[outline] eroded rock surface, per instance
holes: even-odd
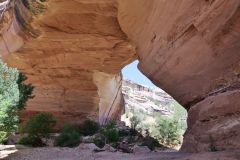
[[[240,148],[234,141],[240,134],[236,129],[240,124],[240,115],[238,113],[240,109],[240,103],[236,95],[231,92],[239,90],[240,86],[240,18],[240,1],[236,0],[186,0],[182,1],[176,0],[171,1],[159,0],[130,0],[118,0],[119,4],[119,21],[123,30],[136,45],[140,63],[139,67],[143,73],[149,77],[154,83],[163,89],[181,103],[185,108],[189,110],[188,129],[184,140],[185,142],[182,149],[186,151],[206,151],[211,143],[208,136],[213,135],[214,140],[221,149]],[[230,103],[219,103],[220,98],[211,98],[214,104],[218,104],[222,111],[215,110],[215,106],[205,103],[210,96],[224,93],[229,96],[223,96],[225,101]],[[202,117],[206,116],[210,117],[215,115],[217,116],[216,122],[211,121],[200,122]],[[220,116],[228,113],[235,115],[233,116]],[[201,117],[194,116],[201,113]],[[226,133],[231,134],[226,137]],[[200,123],[193,123],[195,121]],[[235,117],[234,121],[231,120]],[[225,127],[220,126],[225,125]]]
[[[240,37],[240,1],[236,0],[219,0],[215,1],[209,0],[198,0],[174,1],[154,0],[150,1],[146,0],[119,0],[119,21],[123,30],[137,46],[137,51],[140,61],[140,68],[153,82],[166,91],[180,102],[188,109],[195,103],[206,97],[213,92],[228,87],[229,88],[239,82],[240,68],[240,55],[239,51],[240,45],[239,41]]]
[[[28,81],[32,83],[35,87],[34,92],[35,98],[29,102],[26,110],[21,113],[23,120],[33,114],[40,111],[45,111],[52,112],[58,120],[59,125],[65,122],[71,123],[79,123],[86,118],[99,119],[102,123],[106,119],[117,118],[121,113],[122,108],[121,104],[122,98],[118,88],[121,84],[121,77],[119,74],[121,68],[135,57],[135,48],[128,40],[126,35],[121,30],[117,18],[117,3],[113,0],[81,0],[75,1],[53,0],[44,2],[32,1],[24,1],[18,0],[14,6],[14,13],[12,18],[12,22],[3,33],[0,40],[0,50],[6,61],[9,65],[18,67],[22,71],[29,77]],[[102,91],[101,86],[109,87]],[[114,94],[117,98],[111,99]],[[106,94],[110,94],[107,98]]]
[[[147,114],[152,115],[155,113],[161,113],[159,114],[164,115],[168,116],[173,114],[173,109],[172,107],[176,102],[172,97],[162,90],[156,87],[149,87],[138,84],[130,80],[124,79],[122,82],[122,91],[124,99],[125,105],[125,109],[128,110],[145,112]],[[187,117],[182,117],[185,118]]]
[[[240,133],[240,106],[239,108],[240,102],[240,90],[235,91],[231,91],[211,96],[191,107],[189,111],[188,126],[189,126],[188,130],[185,134],[185,139],[182,150],[185,151],[199,152],[200,151],[211,151],[232,150],[236,148],[240,148],[240,141],[239,137]]]
[[[118,75],[121,68],[135,58],[135,46],[136,46],[142,72],[150,78],[153,82],[171,95],[189,110],[189,124],[184,143],[183,150],[190,151],[199,151],[206,150],[211,143],[207,137],[213,134],[213,138],[217,145],[225,144],[221,149],[240,148],[233,140],[240,134],[236,129],[239,125],[239,114],[223,116],[234,111],[238,112],[240,107],[238,97],[234,93],[239,91],[240,85],[240,0],[234,0],[130,0],[63,0],[35,1],[31,0],[25,1],[17,0],[6,13],[0,27],[1,31],[0,42],[0,53],[10,65],[18,67],[29,77],[29,81],[36,87],[34,93],[36,97],[30,101],[26,110],[22,114],[22,119],[39,111],[50,111],[56,116],[61,124],[65,121],[79,123],[83,118],[90,117],[104,121],[108,118],[115,117],[120,114],[121,98],[117,88],[121,82]],[[204,116],[209,117],[213,115],[217,116],[216,122],[211,119],[203,122],[201,121]],[[217,97],[223,97],[228,103],[224,103]],[[197,144],[193,150],[189,146]],[[193,116],[198,113],[202,113],[202,116]],[[209,104],[208,99],[212,99],[213,103]],[[212,104],[218,104],[219,110]],[[197,132],[202,133],[199,139]],[[228,132],[232,137],[225,136]]]

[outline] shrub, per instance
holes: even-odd
[[[113,122],[111,122],[102,127],[101,131],[100,132],[105,138],[105,144],[108,143],[116,143],[119,139],[119,133],[117,127],[116,129],[116,124]]]
[[[45,146],[45,145],[41,139],[42,138],[31,136],[26,136],[28,137],[24,137],[20,139],[18,143],[24,145],[30,145],[34,147],[40,147]]]
[[[100,134],[97,134],[94,139],[94,143],[97,147],[102,148],[105,146],[106,142],[104,141],[106,141],[104,135]]]
[[[139,118],[138,117],[134,115],[134,116],[130,118],[131,128],[132,130],[136,130],[137,124],[138,126],[140,122],[141,122]]]
[[[74,147],[80,144],[81,143],[81,139],[80,132],[79,134],[77,128],[72,125],[68,124],[66,124],[66,126],[65,124],[61,130],[60,134],[56,139],[54,143],[55,146],[66,147]]]
[[[3,143],[7,141],[8,133],[4,131],[0,131],[0,142]]]
[[[80,133],[85,136],[91,136],[98,132],[100,128],[100,127],[99,123],[96,122],[92,120],[88,119],[89,120],[84,121],[82,125],[80,125],[79,130]]]
[[[43,142],[42,143],[42,138],[49,138],[51,131],[52,133],[52,128],[55,126],[56,122],[51,113],[39,113],[38,114],[28,119],[20,128],[20,133],[23,134],[27,134],[27,137],[24,137],[21,141],[20,139],[19,143],[27,145],[38,146],[42,146]]]
[[[141,112],[134,112],[132,117],[130,118],[131,128],[133,131],[136,131],[137,126],[143,121],[144,121],[145,117],[145,115]]]
[[[6,67],[8,66],[0,60],[0,143],[4,143],[9,135],[17,130],[17,126],[19,122],[18,111],[24,108],[25,104],[29,98],[31,98],[34,96],[31,96],[33,88],[30,84],[27,85],[23,83],[26,79],[26,77],[15,68]]]
[[[158,138],[160,139],[161,143],[169,145],[175,145],[180,144],[181,128],[181,127],[178,123],[178,121],[173,118],[162,116],[161,115],[159,119],[157,119],[156,129],[158,130],[159,136]]]

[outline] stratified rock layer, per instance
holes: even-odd
[[[147,87],[127,79],[122,80],[122,92],[124,99],[125,105],[125,109],[128,110],[133,111],[131,112],[138,111],[143,112],[149,115],[154,115],[155,113],[159,113],[163,115],[169,116],[173,114],[174,108],[173,110],[173,106],[177,103],[172,97],[162,90],[156,87]],[[186,120],[186,117],[182,117],[182,118]]]
[[[22,1],[18,0],[15,5],[11,25],[3,33],[0,42],[0,50],[6,61],[9,65],[17,67],[28,76],[28,81],[32,83],[35,87],[34,92],[35,98],[28,103],[28,107],[21,114],[22,120],[40,111],[52,112],[58,120],[60,126],[65,122],[72,123],[81,123],[85,118],[99,119],[102,123],[107,119],[117,118],[121,113],[123,106],[121,106],[122,97],[118,89],[121,84],[121,78],[119,75],[121,68],[132,60],[135,56],[135,48],[127,39],[126,35],[121,30],[117,18],[117,5],[116,1],[108,0],[80,0],[76,1],[54,0],[48,1],[43,3],[34,1]],[[108,91],[112,96],[117,95],[116,99],[102,96]],[[104,84],[108,84],[107,90],[103,92],[100,88]],[[95,75],[101,72],[105,74],[98,74],[97,79]],[[111,81],[115,77],[120,77]],[[107,101],[103,106],[103,101]]]
[[[137,45],[137,50],[140,60],[140,64],[139,68],[154,82],[188,108],[193,104],[203,99],[213,92],[233,85],[239,83],[240,67],[240,52],[239,54],[240,45],[239,41],[240,37],[240,0],[219,0],[215,1],[209,0],[194,0],[174,1],[154,0],[150,1],[146,0],[119,0],[119,21],[122,28],[127,34]]]
[[[240,124],[240,116],[238,113],[240,109],[239,95],[233,94],[229,94],[240,89],[240,4],[240,0],[186,0],[182,1],[178,0],[118,0],[119,4],[119,21],[123,30],[136,45],[140,63],[139,67],[143,73],[149,77],[153,82],[171,95],[182,104],[185,108],[189,110],[188,129],[185,135],[184,144],[181,150],[190,151],[203,151],[208,150],[211,143],[208,136],[213,135],[214,142],[218,142],[217,147],[222,144],[220,149],[239,148],[238,141],[233,142],[240,134],[236,129]],[[220,98],[211,98],[214,104],[218,104],[221,110],[214,109],[218,106],[205,103],[209,96],[217,95],[223,93],[229,96],[223,96],[225,101],[230,103],[219,103]],[[216,122],[209,121],[201,122],[201,117],[214,115],[218,116]],[[234,115],[235,120],[231,121],[232,116],[220,116],[228,113]],[[199,117],[194,115],[201,113]],[[223,129],[220,125],[225,125]],[[225,136],[226,132],[230,136]],[[200,123],[191,123],[195,121]]]
[[[228,123],[233,116],[220,116],[228,113],[232,114],[239,111],[239,102],[235,93],[239,91],[240,85],[240,0],[120,0],[52,0],[46,1],[24,0],[17,0],[6,13],[0,26],[0,53],[10,65],[18,67],[29,77],[29,81],[36,87],[34,93],[36,97],[30,101],[26,110],[22,114],[22,119],[39,111],[50,111],[57,117],[60,123],[69,122],[79,123],[87,117],[98,119],[102,122],[120,115],[121,106],[121,96],[118,88],[121,83],[120,69],[135,58],[135,45],[137,48],[137,52],[140,63],[139,69],[157,85],[171,95],[189,110],[189,128],[185,135],[185,141],[182,150],[189,151],[201,151],[208,150],[207,146],[212,145],[208,138],[201,138],[212,136],[217,146],[224,144],[220,149],[240,149],[239,145],[235,145],[234,138],[240,135],[234,126],[239,126],[239,121]],[[217,116],[216,123],[211,120],[203,121],[205,114]],[[212,99],[214,105],[219,103],[220,111],[213,105],[207,103],[208,99]],[[218,97],[221,97],[230,102],[223,105]],[[222,133],[218,133],[218,129],[222,130],[221,124],[225,125]],[[225,136],[225,132],[231,134],[233,138]],[[240,114],[234,114],[235,119],[239,119]],[[195,112],[204,114],[199,116],[194,116]],[[198,132],[203,134],[198,139]],[[208,112],[204,112],[207,107]],[[195,147],[191,148],[196,143]]]
[[[231,91],[211,96],[191,107],[189,111],[188,125],[189,127],[185,135],[185,139],[182,150],[185,151],[199,152],[200,151],[214,151],[229,150],[233,150],[240,147],[240,137],[239,139],[240,131],[240,106],[239,108],[240,102],[240,89],[235,91]]]

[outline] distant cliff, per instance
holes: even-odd
[[[145,112],[150,115],[154,113],[158,112],[164,115],[171,115],[173,112],[172,107],[176,101],[164,91],[158,88],[151,87],[147,87],[136,83],[130,80],[124,79],[123,82],[122,86],[122,90],[125,102],[125,108],[128,110],[142,111]]]

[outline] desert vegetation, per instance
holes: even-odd
[[[74,147],[80,144],[81,142],[81,134],[79,133],[77,128],[73,125],[69,124],[65,124],[62,128],[59,135],[55,140],[54,144],[55,146],[64,147]]]
[[[30,94],[32,94],[33,88],[31,84],[24,84],[24,82],[27,78],[24,74],[20,72],[15,68],[8,67],[1,59],[0,62],[0,143],[5,143],[9,135],[17,131],[18,127],[19,120],[18,113],[20,110],[24,109],[26,103],[28,99],[34,97]]]
[[[43,141],[43,139],[47,139],[50,137],[50,133],[54,132],[53,131],[53,129],[54,125],[55,127],[56,121],[52,115],[53,114],[47,113],[38,113],[38,114],[30,118],[20,126],[20,133],[23,137],[20,139],[19,144],[35,146],[44,146],[45,144]]]
[[[171,105],[166,105],[166,107],[168,107],[173,111],[172,114],[168,115],[164,115],[160,113],[154,113],[150,115],[147,113],[140,110],[135,110],[127,109],[126,113],[124,114],[122,119],[132,128],[132,130],[139,132],[143,135],[147,137],[152,137],[157,140],[163,145],[170,146],[168,147],[173,147],[181,144],[182,140],[182,136],[185,131],[187,127],[186,120],[186,113],[185,109],[180,106],[179,104],[175,103]]]
[[[52,114],[48,113],[38,113],[27,120],[20,126],[19,130],[21,137],[17,144],[20,144],[35,147],[40,147],[47,146],[49,141],[54,141],[53,145],[57,147],[70,147],[70,148],[79,146],[81,143],[86,144],[93,144],[100,149],[96,151],[102,151],[106,149],[106,146],[110,147],[112,151],[117,150],[128,153],[132,153],[135,145],[142,146],[146,146],[149,150],[155,150],[156,147],[163,147],[158,141],[149,134],[143,135],[135,128],[128,127],[121,123],[117,124],[116,122],[111,121],[105,124],[106,125],[101,125],[93,120],[87,119],[80,125],[66,124],[61,128],[59,133],[55,134],[53,129],[56,123],[56,121]]]
[[[4,144],[11,133],[20,133],[21,137],[18,142],[20,144],[36,147],[48,145],[48,140],[52,139],[54,142],[54,146],[63,147],[75,147],[82,143],[94,143],[97,147],[102,148],[108,145],[115,149],[119,149],[127,153],[131,153],[134,145],[147,146],[150,150],[154,150],[157,147],[163,147],[163,145],[172,146],[180,144],[181,140],[181,135],[186,126],[181,119],[183,112],[175,107],[173,108],[174,114],[166,116],[156,113],[152,117],[153,123],[148,123],[149,115],[141,111],[129,110],[126,111],[125,117],[130,123],[129,127],[117,122],[109,122],[103,125],[101,125],[93,120],[87,119],[80,125],[66,124],[62,127],[57,135],[52,137],[57,120],[49,113],[39,113],[31,117],[19,126],[18,112],[23,110],[28,99],[33,98],[32,93],[33,89],[32,85],[23,83],[27,78],[15,68],[7,67],[7,65],[0,60],[0,100],[0,142]]]

